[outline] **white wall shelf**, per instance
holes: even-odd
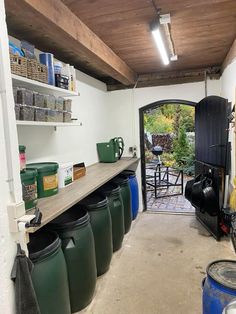
[[[82,126],[82,122],[72,122],[68,123],[58,122],[47,122],[29,121],[23,121],[17,120],[16,122],[17,126],[32,126],[49,127],[55,127],[53,128],[62,127],[69,127]]]
[[[34,91],[45,94],[52,94],[56,96],[66,97],[79,96],[79,93],[77,92],[67,90],[57,87],[47,84],[43,83],[33,80],[23,77],[13,74],[12,75],[12,80],[13,86],[18,87],[27,88],[33,91]]]

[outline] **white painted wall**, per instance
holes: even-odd
[[[139,108],[140,108],[156,101],[168,99],[179,99],[197,102],[205,97],[205,88],[204,82],[199,82],[197,83],[189,83],[176,85],[141,88],[130,90],[113,91],[108,93],[108,101],[112,108],[110,119],[112,126],[112,136],[119,135],[123,137],[126,145],[125,150],[125,154],[128,154],[128,147],[130,146],[137,145],[139,151]],[[208,83],[208,95],[220,95],[220,80],[210,80]]]
[[[139,134],[139,108],[156,101],[168,99],[179,99],[197,102],[205,97],[205,82],[199,82],[197,83],[189,83],[176,85],[141,88],[130,90],[113,91],[108,93],[108,101],[112,109],[110,116],[110,123],[112,124],[111,131],[111,136],[121,136],[124,138],[125,146],[125,150],[124,155],[129,155],[128,148],[135,145],[137,146],[137,150],[138,156],[140,156],[139,147],[140,147]],[[220,95],[220,80],[208,80],[208,95]],[[139,167],[137,171],[137,175],[140,189],[140,196],[141,194],[141,172]],[[142,210],[142,203],[140,197],[140,210]]]
[[[82,122],[82,126],[57,128],[54,132],[54,128],[44,127],[18,126],[18,131],[19,143],[26,146],[26,152],[27,162],[50,161],[55,161],[59,162],[72,161],[73,163],[84,162],[88,165],[92,164],[98,161],[96,147],[96,143],[102,141],[109,139],[109,131],[107,127],[107,121],[109,121],[109,109],[106,100],[106,85],[100,81],[93,78],[77,70],[76,73],[78,89],[80,94],[78,97],[72,97],[72,118],[78,118],[78,122]],[[11,41],[20,47],[20,41],[10,36]],[[36,57],[41,52],[35,49]]]
[[[107,125],[107,121],[109,121],[109,110],[106,100],[106,85],[78,71],[77,72],[78,83],[80,95],[72,98],[72,107],[73,117],[75,117],[84,124],[80,127],[80,126],[58,128],[55,132],[54,128],[43,127],[18,126],[19,143],[26,145],[27,149],[26,154],[27,158],[27,162],[40,161],[59,161],[57,162],[71,161],[75,163],[84,161],[87,166],[98,161],[96,147],[96,143],[110,138]]]

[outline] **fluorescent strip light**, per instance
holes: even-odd
[[[170,63],[168,55],[162,38],[161,33],[159,28],[155,28],[152,32],[154,38],[157,46],[159,50],[162,60],[164,64],[164,65],[168,65]]]

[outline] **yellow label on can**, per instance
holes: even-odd
[[[55,175],[45,176],[43,178],[43,187],[44,191],[50,190],[54,189],[58,187],[58,181],[56,173]]]

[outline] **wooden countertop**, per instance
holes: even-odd
[[[58,216],[64,212],[94,191],[105,183],[124,170],[129,168],[133,165],[138,165],[139,159],[137,158],[123,158],[115,163],[97,163],[88,167],[87,167],[85,176],[75,181],[71,184],[64,188],[59,190],[59,193],[53,196],[46,198],[39,199],[38,203],[38,207],[42,213],[42,222],[40,227],[27,228],[27,232],[32,233],[36,231]],[[33,214],[35,210],[32,210],[26,213],[29,214]]]

